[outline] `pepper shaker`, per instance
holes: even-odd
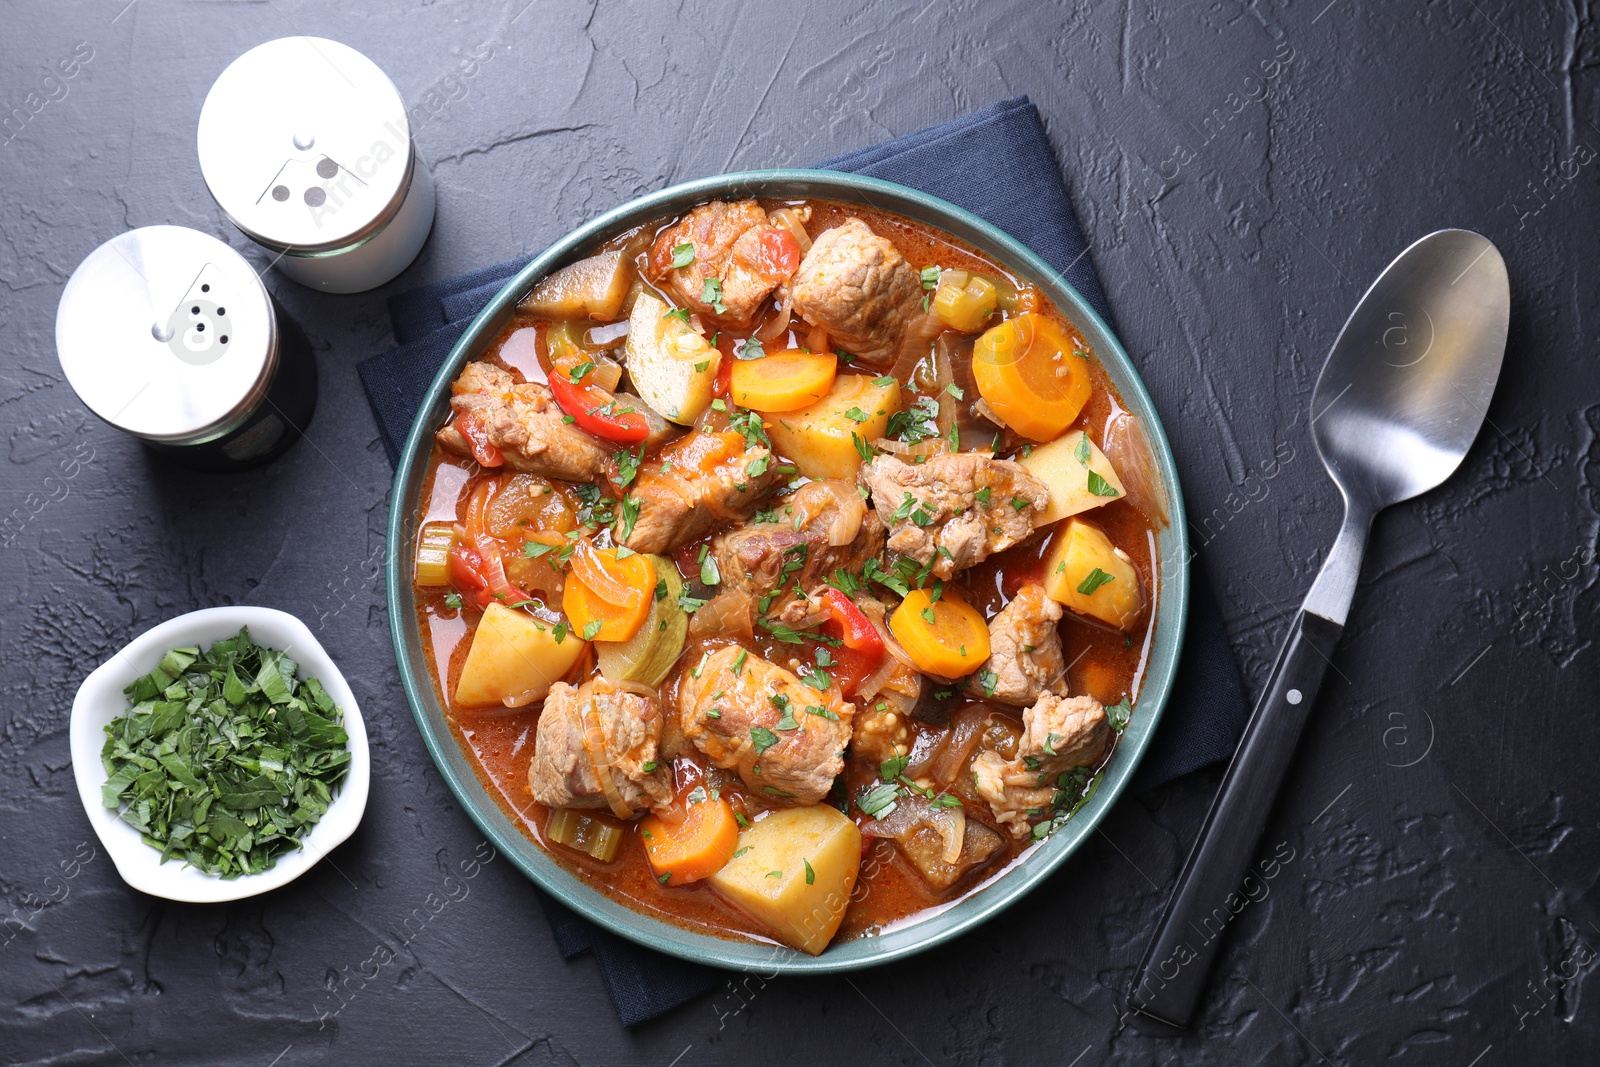
[[[262,43],[235,59],[214,82],[198,117],[197,145],[202,175],[218,206],[242,232],[273,255],[273,266],[297,282],[326,292],[351,293],[372,289],[394,278],[415,259],[431,229],[435,208],[435,189],[427,168],[417,157],[403,100],[391,80],[368,57],[340,42],[314,37],[289,37]]]

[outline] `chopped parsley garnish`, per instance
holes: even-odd
[[[904,772],[909,763],[909,756],[902,755],[893,757],[880,763],[880,777],[885,781],[893,781],[899,778]]]
[[[1113,576],[1096,567],[1077,585],[1077,592],[1085,596],[1092,595],[1102,586],[1115,580]]]
[[[693,614],[709,602],[707,598],[697,598],[690,595],[686,589],[680,593],[677,600],[678,606],[687,614]]]
[[[807,860],[803,859],[803,863],[805,872],[805,880],[807,885],[813,885],[815,880],[814,870]]]
[[[584,377],[595,370],[595,363],[586,361],[576,365],[569,370],[568,375],[570,381],[575,384],[580,383]]]
[[[761,416],[753,411],[739,411],[729,417],[730,427],[744,437],[748,449],[759,445],[770,447],[770,441],[765,431]]]
[[[941,272],[940,268],[935,265],[924,266],[920,272],[921,283],[924,290],[932,290],[937,287]]]
[[[932,397],[918,397],[907,409],[896,412],[889,417],[886,436],[899,438],[909,444],[915,444],[940,435],[937,425],[938,401]]]
[[[978,672],[977,679],[986,697],[993,697],[998,680],[998,675],[992,670],[986,669]]]
[[[1074,448],[1074,456],[1081,465],[1087,466],[1091,457],[1090,444],[1086,433],[1080,434],[1078,442]]]
[[[805,635],[784,623],[774,621],[766,618],[758,620],[761,627],[771,632],[776,639],[784,643],[799,644],[803,643]]]
[[[552,634],[554,640],[558,645],[562,643],[569,631],[569,627],[567,622],[563,621],[555,625]]]
[[[894,810],[898,798],[903,792],[897,784],[890,782],[875,787],[860,794],[856,801],[858,809],[871,818],[878,819],[884,818]]]
[[[828,584],[838,589],[848,595],[853,595],[860,592],[863,588],[860,578],[847,570],[841,568],[835,571],[833,576],[828,579]]]
[[[1090,470],[1087,476],[1087,487],[1089,492],[1095,496],[1108,497],[1116,497],[1120,495],[1117,489],[1111,485],[1100,473]]]
[[[351,756],[341,710],[316,679],[297,679],[298,664],[283,652],[257,645],[244,628],[234,637],[218,641],[206,649],[187,647],[168,650],[156,667],[124,689],[133,706],[106,725],[101,757],[109,776],[101,790],[102,801],[162,854],[227,880],[272,868],[281,854],[295,850],[329,808],[348,771]]]
[[[890,375],[884,375],[874,379],[872,384],[879,388],[884,388],[898,383],[898,379]]]
[[[721,577],[715,556],[709,555],[706,550],[705,546],[702,546],[700,560],[701,564],[700,573],[700,580],[703,585],[710,586],[720,585]]]
[[[774,729],[781,730],[795,730],[799,728],[799,724],[794,715],[794,711],[792,706],[785,706],[781,718],[775,725]]]
[[[1109,723],[1116,732],[1122,732],[1130,722],[1132,708],[1129,699],[1125,696],[1118,704],[1107,706],[1105,710]]]
[[[592,620],[583,627],[583,638],[586,640],[593,640],[600,632],[602,625],[601,620]]]
[[[685,242],[672,247],[672,264],[673,269],[681,269],[690,265],[695,261],[696,255],[695,245],[691,242]]]
[[[831,710],[823,706],[817,705],[808,705],[803,709],[806,713],[834,721],[839,721],[839,716]]]
[[[688,308],[674,308],[664,313],[662,317],[676,319],[685,324],[689,324],[690,314]]]
[[[827,672],[817,668],[808,668],[800,673],[801,680],[807,685],[820,691],[826,691],[832,684],[831,676]]]
[[[730,668],[731,672],[736,676],[740,675],[748,656],[747,650],[741,650]]]
[[[621,449],[612,456],[617,466],[618,474],[617,480],[620,487],[625,488],[632,483],[638,472],[643,461],[646,443],[641,442],[637,455],[630,449]]]
[[[991,496],[991,491],[990,487],[986,486],[975,492],[975,501],[981,507],[988,508]]]
[[[1032,507],[1032,502],[1022,497],[1014,496],[1011,500],[1012,508],[1019,513]]]
[[[868,421],[871,416],[864,412],[857,406],[853,406],[844,412],[845,416],[858,424]]]
[[[455,592],[451,592],[445,596],[444,601],[447,607],[454,609],[461,609],[463,601],[459,593]]]
[[[652,760],[653,761],[648,761],[642,765],[642,770],[646,773],[651,773],[659,768],[659,762]]]
[[[523,557],[537,559],[555,550],[559,546],[537,542],[528,542],[523,545]]]
[[[701,297],[702,302],[711,305],[714,311],[719,315],[726,314],[727,308],[722,301],[722,282],[716,278],[706,278],[704,282]]]
[[[869,443],[860,435],[852,431],[851,436],[852,442],[856,450],[863,460],[869,460],[877,453],[873,446]]]
[[[765,357],[766,353],[763,344],[757,336],[751,336],[734,349],[736,357],[741,360],[757,360]]]

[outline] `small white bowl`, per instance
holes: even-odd
[[[300,876],[353,833],[363,816],[370,786],[370,759],[364,723],[355,698],[341,673],[304,622],[284,612],[262,607],[232,606],[198,610],[164,622],[141,634],[83,680],[74,701],[70,724],[70,744],[75,780],[88,818],[122,878],[132,887],[150,895],[183,902],[212,903],[246,898],[281,886]],[[176,857],[161,864],[159,851],[144,843],[139,832],[102,804],[101,795],[107,776],[101,760],[106,725],[129,709],[124,687],[155,668],[169,648],[209,645],[235,635],[244,626],[255,643],[285,652],[298,662],[300,678],[315,677],[341,709],[351,755],[348,772],[328,810],[302,841],[302,849],[280,855],[275,865],[263,872],[228,880],[197,870]]]

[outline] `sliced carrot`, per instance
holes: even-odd
[[[739,406],[762,412],[786,412],[800,409],[816,402],[828,394],[837,373],[837,356],[831,353],[784,349],[754,360],[742,359],[734,361],[730,374],[730,398]]]
[[[709,877],[729,862],[737,846],[739,830],[731,805],[725,798],[707,796],[703,786],[697,790],[704,798],[686,802],[681,820],[675,821],[655,814],[647,815],[639,824],[648,859],[658,880],[667,885],[681,885]]]
[[[1011,429],[1036,441],[1052,441],[1074,421],[1088,399],[1092,388],[1086,358],[1057,322],[1032,312],[1015,316],[983,333],[975,344],[971,365],[975,382],[984,400]]]
[[[617,549],[597,550],[587,547],[574,552],[572,574],[564,586],[562,596],[563,609],[573,630],[585,640],[626,641],[636,633],[648,615],[657,577],[649,559],[631,551],[620,557]],[[577,566],[580,550],[586,559],[583,567]]]
[[[930,674],[951,679],[962,677],[978,669],[989,656],[990,648],[988,627],[982,614],[947,589],[943,590],[936,601],[927,589],[913,589],[889,619],[891,631],[918,668]]]

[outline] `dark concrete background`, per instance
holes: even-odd
[[[1595,705],[1596,533],[1600,518],[1600,376],[1593,348],[1599,41],[1590,5],[1474,0],[1038,4],[992,0],[817,0],[787,5],[516,3],[249,2],[9,4],[0,41],[0,112],[47,91],[54,97],[0,145],[0,501],[8,515],[0,576],[0,899],[8,919],[0,956],[0,1060],[25,1063],[781,1063],[1441,1063],[1575,1062],[1600,1039],[1600,1011],[1581,994],[1598,958]],[[1117,1005],[1217,782],[1213,771],[1124,803],[1050,883],[981,931],[905,964],[845,977],[727,987],[631,1034],[619,1028],[591,961],[561,962],[525,879],[497,859],[402,949],[395,932],[480,841],[427,760],[396,678],[378,572],[390,474],[353,367],[389,344],[385,294],[538,248],[595,213],[675,181],[735,169],[803,163],[951,117],[1023,91],[1042,108],[1128,348],[1144,373],[1179,455],[1201,564],[1214,576],[1249,685],[1256,688],[1338,522],[1338,498],[1309,445],[1305,413],[1316,371],[1344,318],[1374,274],[1412,239],[1441,226],[1474,227],[1498,242],[1511,270],[1514,316],[1504,375],[1479,443],[1449,486],[1380,520],[1345,640],[1265,843],[1295,855],[1235,924],[1196,1030],[1184,1038],[1119,1026]],[[266,263],[218,213],[197,173],[193,129],[206,88],[230,59],[257,42],[302,31],[344,40],[384,66],[411,102],[439,103],[416,140],[440,187],[437,226],[418,263],[383,292],[321,296],[270,273],[266,282],[314,340],[324,393],[308,440],[267,470],[229,479],[170,468],[88,415],[62,378],[53,349],[54,307],[69,272],[94,247],[130,226],[175,222],[212,233]],[[76,684],[115,647],[161,619],[202,606],[249,601],[304,617],[346,671],[370,722],[376,774],[364,827],[330,861],[270,896],[216,908],[169,905],[126,889],[92,838],[71,779],[66,722]],[[400,951],[330,1020],[331,986],[365,970],[381,944]],[[43,80],[82,41],[94,54],[69,82]],[[450,80],[463,57],[492,48],[471,79]],[[93,458],[67,476],[69,449]]]

